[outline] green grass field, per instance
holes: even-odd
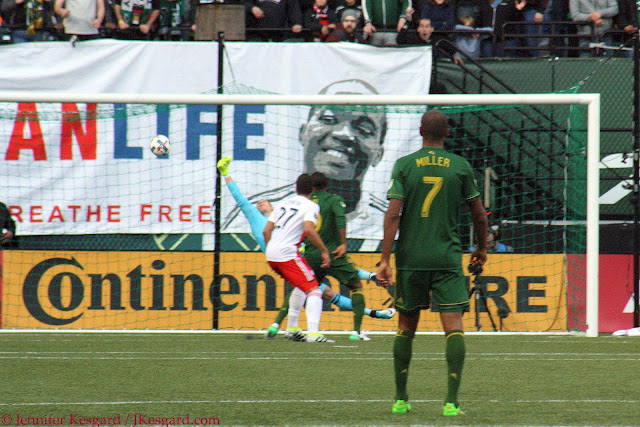
[[[586,337],[561,335],[467,335],[467,356],[460,397],[465,416],[451,419],[442,417],[441,411],[445,389],[444,337],[437,335],[416,336],[409,380],[409,393],[414,410],[408,415],[391,414],[394,392],[391,349],[393,336],[373,334],[371,342],[349,342],[346,335],[335,335],[336,343],[318,344],[290,342],[281,337],[267,341],[259,335],[213,334],[80,334],[0,333],[0,423],[16,426],[17,417],[65,417],[63,425],[72,425],[81,417],[120,417],[120,424],[133,425],[134,414],[165,418],[186,417],[216,418],[221,425],[535,425],[640,425],[640,338]]]

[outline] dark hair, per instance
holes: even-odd
[[[297,178],[296,183],[296,192],[301,195],[308,195],[313,192],[313,188],[312,179],[310,175],[306,173],[303,173]]]
[[[315,172],[311,174],[312,182],[312,183],[314,190],[322,190],[326,189],[328,185],[328,181],[326,177],[323,173],[319,172]]]
[[[445,138],[449,129],[447,116],[439,110],[430,110],[423,115],[421,120],[420,135],[430,140],[439,140]]]

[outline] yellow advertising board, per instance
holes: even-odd
[[[216,325],[221,329],[262,330],[270,325],[284,301],[286,289],[284,281],[270,270],[262,253],[222,253],[217,290],[214,280],[214,255],[210,252],[116,252],[72,251],[4,251],[2,255],[1,308],[1,328],[118,329],[177,329],[210,330]],[[486,308],[491,312],[495,323],[499,325],[498,306],[509,315],[503,319],[504,330],[528,331],[567,330],[567,318],[565,275],[562,255],[536,255],[492,254],[483,274],[469,281],[470,289],[481,289],[471,297],[471,312],[465,316],[465,330],[476,330],[475,303],[482,294],[488,299],[485,307],[480,298],[479,315],[483,330],[492,330]],[[323,330],[352,330],[353,313],[326,305],[321,324]],[[392,304],[391,292],[370,282],[364,284],[367,308],[386,308]],[[392,331],[396,329],[396,320],[382,320],[364,316],[363,329],[374,331]],[[352,254],[351,258],[359,267],[373,271],[380,254]],[[438,314],[427,310],[422,316],[420,330],[440,330]],[[303,314],[300,320],[303,327],[305,320]]]

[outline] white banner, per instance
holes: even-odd
[[[0,200],[10,206],[21,234],[168,233],[210,233],[215,183],[216,106],[174,106],[168,111],[145,106],[79,105],[4,103],[0,109],[0,149],[3,155],[0,173],[6,189]],[[235,157],[230,170],[243,193],[253,201],[263,198],[276,201],[292,192],[292,184],[300,173],[319,170],[339,182],[350,182],[345,194],[356,195],[349,214],[348,235],[353,238],[381,238],[386,189],[393,163],[400,156],[419,148],[419,115],[399,113],[380,108],[357,113],[321,108],[274,106],[230,106],[224,108],[223,154]],[[0,77],[0,90],[54,90],[71,92],[198,93],[216,91],[217,45],[213,43],[99,41],[79,43],[75,49],[67,43],[45,43],[9,46],[0,50],[0,63],[6,64]],[[233,86],[237,92],[296,94],[339,93],[428,94],[431,70],[431,48],[380,48],[353,44],[228,42],[225,60],[225,86]],[[249,227],[226,188],[222,188],[223,232],[250,232]],[[160,133],[168,135],[172,143],[170,156],[157,159],[147,148],[152,137]],[[30,56],[17,48],[24,46]]]

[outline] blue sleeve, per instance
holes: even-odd
[[[266,245],[264,240],[263,231],[268,219],[252,204],[248,200],[240,191],[235,181],[231,181],[233,182],[226,184],[238,205],[250,224],[251,229],[251,233],[259,244],[263,252],[266,250]]]

